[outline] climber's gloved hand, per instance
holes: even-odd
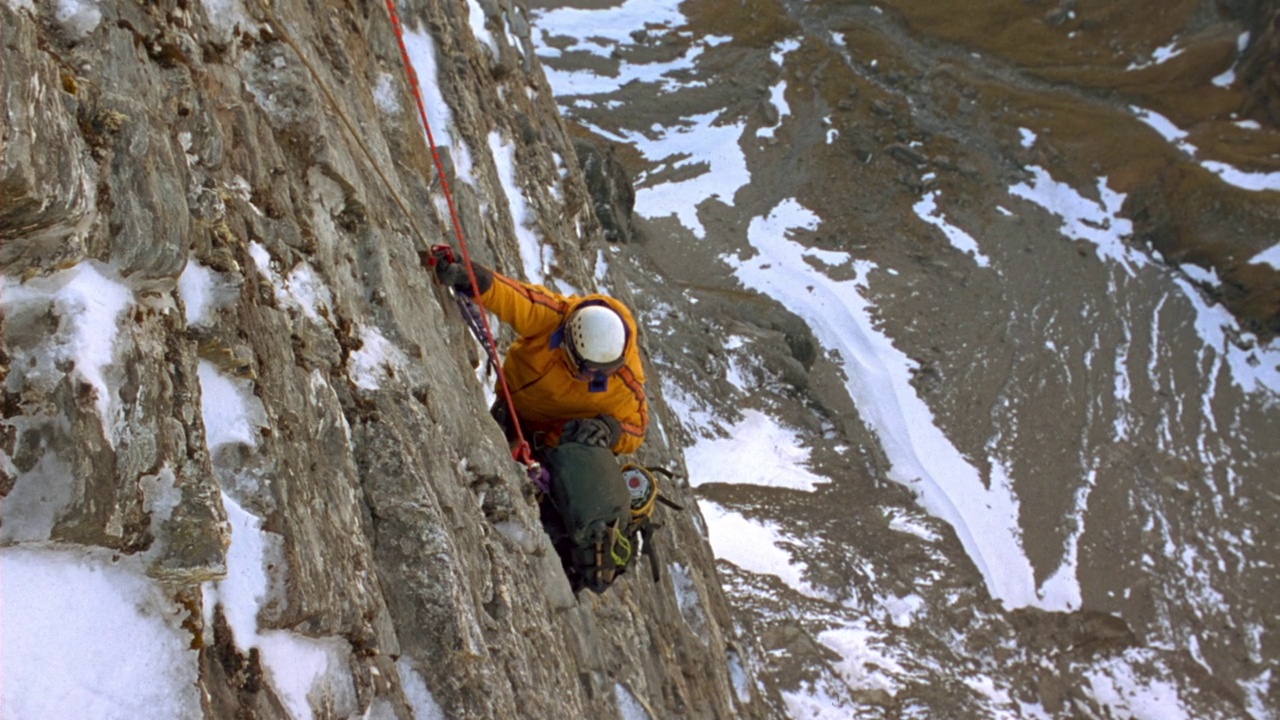
[[[473,296],[473,290],[470,277],[465,264],[456,260],[451,248],[447,246],[436,246],[431,253],[434,271],[439,282],[453,289],[457,292],[469,296]],[[480,264],[472,262],[472,267],[475,273],[479,294],[484,294],[492,286],[493,280],[492,271]]]
[[[594,418],[588,418],[569,421],[564,427],[561,437],[561,442],[573,442],[606,448],[612,448],[621,436],[621,423],[614,417],[607,415],[601,415]]]

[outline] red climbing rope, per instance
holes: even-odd
[[[497,345],[480,297],[478,282],[459,218],[429,122],[417,75],[405,44],[401,22],[395,7],[395,0],[386,0],[386,4],[397,39],[402,59],[418,109],[421,122],[425,130],[436,170],[449,210],[455,233],[473,290],[473,300],[480,309],[479,316],[489,354],[496,362],[498,357]],[[508,408],[517,443],[513,451],[513,458],[534,470],[538,464],[533,460],[530,446],[524,437],[504,372],[499,363],[497,371],[502,397]]]

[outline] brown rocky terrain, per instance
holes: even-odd
[[[748,411],[761,412],[798,434],[812,470],[832,480],[809,493],[762,485],[769,479],[747,478],[699,486],[704,506],[725,509],[741,527],[773,527],[801,582],[721,561],[738,615],[751,619],[762,644],[761,677],[783,691],[791,716],[943,717],[1272,717],[1280,701],[1268,678],[1280,657],[1274,640],[1276,536],[1268,518],[1275,509],[1275,390],[1253,385],[1247,368],[1274,374],[1280,271],[1251,260],[1280,241],[1277,191],[1240,186],[1280,172],[1280,135],[1271,114],[1276,3],[1152,2],[684,2],[628,14],[629,2],[533,2],[542,55],[566,116],[610,152],[636,184],[635,246],[613,256],[650,318],[655,361],[666,383],[683,391],[685,445],[731,441]],[[857,284],[874,325],[909,359],[913,392],[993,496],[1003,476],[1017,501],[1018,535],[1040,603],[1069,568],[1082,596],[1057,611],[1000,606],[956,526],[919,516],[920,478],[896,478],[881,408],[853,397],[851,376],[884,377],[830,338],[857,320],[828,303],[826,317],[797,303],[805,288],[744,288],[744,264],[781,274],[780,253],[758,260],[768,241],[803,250],[804,262],[838,283]],[[740,152],[750,181],[687,201],[694,211],[649,202],[735,166],[721,157]],[[961,251],[918,209],[928,196],[946,225],[964,230],[978,250]],[[797,203],[815,216],[808,225],[785,229],[761,220]],[[734,141],[676,142],[692,126],[732,134]],[[1053,208],[1026,202],[1046,186],[1070,201]],[[1143,680],[1101,703],[1097,688],[1125,686],[1119,667]],[[850,637],[869,638],[862,654],[835,651]],[[1111,209],[1075,221],[1071,205]],[[902,532],[903,518],[918,518],[931,532]],[[914,596],[924,609],[901,614]]]

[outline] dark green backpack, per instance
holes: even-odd
[[[552,477],[548,501],[556,516],[544,518],[574,590],[585,587],[597,593],[605,591],[630,561],[631,541],[627,536],[630,519],[630,495],[615,457],[608,448],[572,443],[564,443],[546,453],[545,464]]]
[[[644,554],[649,556],[654,581],[661,577],[653,534],[660,526],[652,520],[658,501],[676,509],[683,509],[660,495],[657,479],[648,469],[630,463],[620,468],[610,449],[574,443],[564,443],[545,453],[544,463],[551,476],[550,492],[543,504],[543,521],[561,558],[566,573],[575,592],[584,587],[601,594],[625,571],[642,545]]]

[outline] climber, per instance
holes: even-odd
[[[475,287],[464,263],[456,262],[450,247],[435,247],[429,261],[441,283],[468,297],[478,290],[480,302],[515,330],[520,337],[511,345],[502,366],[518,423],[552,478],[540,497],[541,520],[556,550],[573,592],[585,588],[602,594],[631,564],[639,535],[652,536],[649,521],[655,493],[634,500],[614,455],[633,453],[643,442],[648,415],[634,319],[624,304],[606,295],[564,296],[543,287],[520,282],[473,263]],[[515,434],[511,415],[500,396],[492,411],[511,440]]]
[[[635,322],[625,304],[606,295],[564,296],[542,287],[514,280],[473,262],[481,303],[516,331],[519,337],[510,347],[502,367],[522,430],[535,447],[554,447],[565,441],[608,448],[615,454],[633,454],[642,443],[649,418]],[[457,261],[445,246],[433,251],[435,272],[440,282],[465,295],[472,296],[472,284],[465,265]],[[513,432],[500,399],[494,413],[510,436]]]

